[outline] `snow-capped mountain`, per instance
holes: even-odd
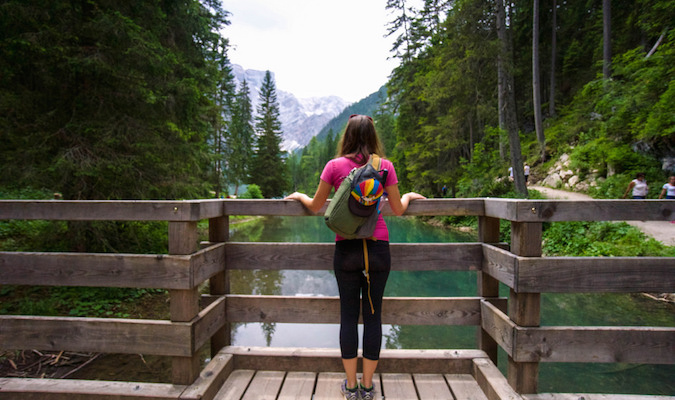
[[[318,134],[325,125],[333,118],[342,112],[350,103],[336,96],[332,96],[298,99],[291,93],[280,90],[277,86],[276,90],[282,128],[282,150],[292,151],[308,144],[312,137]],[[232,68],[238,88],[245,78],[250,90],[250,98],[255,112],[259,103],[259,90],[264,79],[265,71],[245,70],[241,66],[234,64]],[[274,72],[272,76],[274,81]]]

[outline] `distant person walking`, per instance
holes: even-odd
[[[645,173],[636,173],[636,179],[632,180],[628,186],[623,196],[625,199],[629,192],[632,188],[632,199],[646,199],[647,194],[648,190],[648,186],[645,179]]]
[[[525,183],[528,184],[528,180],[530,173],[530,167],[526,162],[524,166],[524,171]]]
[[[675,175],[669,177],[669,182],[663,185],[662,190],[659,196],[659,199],[662,199],[665,194],[665,199],[675,199]]]

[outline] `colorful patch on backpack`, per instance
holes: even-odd
[[[363,181],[358,184],[354,188],[351,192],[352,197],[356,200],[361,204],[365,206],[375,205],[384,192],[384,185],[378,180],[372,178]]]

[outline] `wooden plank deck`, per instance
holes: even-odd
[[[235,370],[226,381],[213,400],[246,400],[250,399],[289,400],[341,400],[340,386],[345,374],[337,372],[316,372]],[[430,374],[384,373],[375,375],[376,399],[401,400],[487,400],[487,396],[482,391],[475,379],[470,374]]]

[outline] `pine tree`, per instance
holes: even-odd
[[[231,157],[232,149],[228,144],[231,140],[235,98],[236,85],[230,62],[227,55],[228,43],[227,39],[222,38],[217,44],[217,46],[213,53],[215,57],[214,61],[218,67],[218,72],[217,91],[214,100],[216,107],[214,119],[214,136],[211,143],[212,147],[213,161],[212,170],[212,179],[216,198],[221,197],[221,193],[224,189],[226,164]]]
[[[247,81],[243,80],[239,90],[236,95],[230,130],[227,146],[229,150],[229,155],[227,169],[227,173],[228,181],[235,186],[235,190],[234,195],[237,196],[239,186],[247,181],[249,174],[249,168],[252,163],[254,139],[255,133],[253,125],[253,114],[249,88]]]
[[[275,85],[270,70],[266,72],[260,91],[260,102],[258,107],[255,126],[257,141],[251,176],[253,182],[261,187],[264,198],[280,197],[288,187],[286,167],[283,153],[280,147],[281,143],[281,123],[279,119],[280,114]]]

